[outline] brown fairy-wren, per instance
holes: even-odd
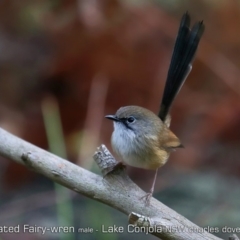
[[[196,23],[190,30],[190,17],[188,13],[185,13],[181,20],[173,52],[165,86],[161,103],[160,110],[158,115],[142,107],[136,106],[128,106],[122,107],[117,111],[115,115],[108,115],[104,117],[114,121],[114,132],[113,130],[111,141],[113,149],[121,159],[125,163],[131,166],[146,169],[155,170],[155,174],[152,186],[149,193],[142,197],[146,199],[146,204],[149,204],[152,195],[154,190],[158,169],[166,163],[171,152],[176,149],[183,146],[177,136],[169,129],[170,121],[169,111],[173,101],[190,72],[192,68],[192,63],[200,40],[204,31],[204,25],[202,21]]]

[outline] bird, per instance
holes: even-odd
[[[202,21],[196,22],[190,30],[190,16],[187,11],[182,17],[175,43],[173,51],[167,76],[159,111],[158,115],[145,108],[138,106],[126,106],[119,108],[114,115],[106,115],[105,117],[113,121],[114,129],[111,139],[112,147],[114,151],[120,158],[123,163],[135,167],[150,170],[155,170],[153,182],[150,191],[140,199],[144,198],[146,205],[150,205],[150,200],[153,194],[157,176],[158,170],[161,167],[167,162],[171,152],[183,147],[182,143],[176,135],[169,129],[171,120],[169,112],[174,100],[192,69],[192,64],[201,38],[204,32],[205,27]]]

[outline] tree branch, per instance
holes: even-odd
[[[88,197],[106,204],[128,215],[130,224],[134,225],[162,239],[181,240],[200,239],[217,240],[221,239],[209,233],[191,222],[155,199],[151,198],[150,206],[146,207],[144,201],[138,200],[146,193],[130,180],[123,167],[106,175],[104,178],[82,168],[68,161],[54,155],[31,144],[11,134],[0,128],[0,155],[4,156],[19,163],[24,165],[30,169],[42,174],[52,180]],[[109,172],[116,163],[117,163],[105,146],[101,146],[95,154],[94,158],[104,174]],[[134,227],[130,228],[133,232]]]

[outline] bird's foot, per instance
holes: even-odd
[[[144,196],[140,198],[140,200],[144,199],[145,201],[145,205],[148,206],[150,205],[150,201],[153,194],[153,192],[150,192],[144,195]]]

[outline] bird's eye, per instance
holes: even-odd
[[[127,122],[129,123],[133,123],[135,120],[135,118],[131,116],[127,118]]]

